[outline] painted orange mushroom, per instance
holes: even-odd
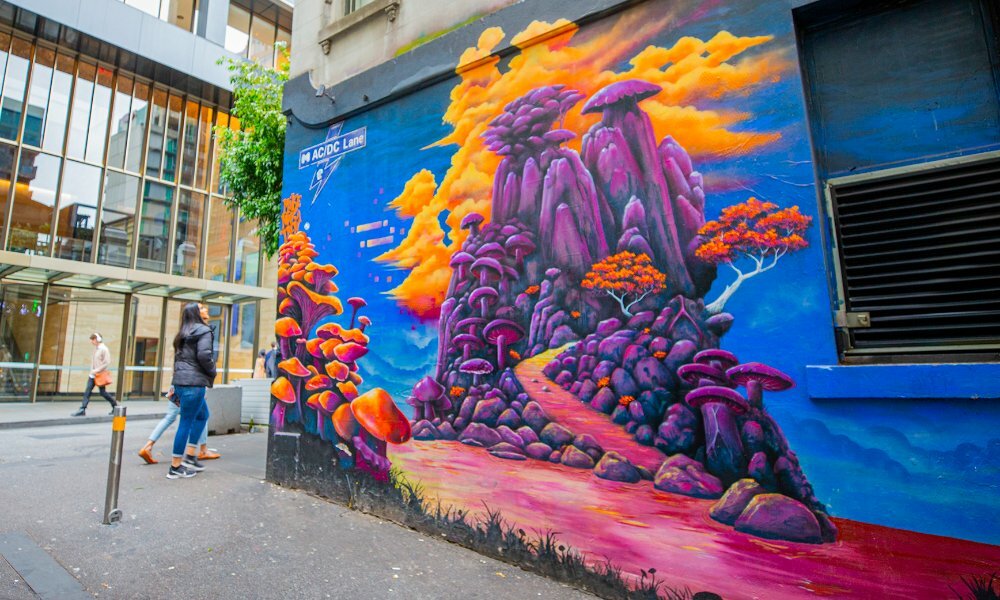
[[[285,413],[288,405],[292,405],[296,404],[297,398],[294,388],[289,380],[284,377],[278,377],[271,383],[271,393],[277,400],[271,417],[272,425],[279,431],[283,429],[285,424]]]
[[[411,429],[407,417],[401,412],[392,399],[388,392],[380,388],[374,388],[357,397],[350,405],[351,410],[358,422],[367,432],[380,441],[396,444],[403,444],[411,438]]]

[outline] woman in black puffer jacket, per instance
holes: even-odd
[[[204,468],[195,456],[198,440],[210,416],[205,399],[206,388],[212,387],[216,376],[216,366],[214,358],[214,334],[207,324],[208,310],[206,306],[196,303],[189,303],[183,308],[180,329],[173,342],[175,353],[172,382],[175,393],[180,402],[180,421],[174,441],[172,463],[167,475],[169,479],[191,477]]]

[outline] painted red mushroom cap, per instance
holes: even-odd
[[[715,385],[727,386],[731,383],[724,372],[711,365],[707,364],[692,363],[681,366],[677,372],[678,377],[690,385],[698,385],[701,380],[705,379],[710,381]]]
[[[347,342],[337,346],[334,350],[334,353],[339,360],[345,363],[350,363],[355,361],[368,353],[368,348],[359,344],[352,342]]]
[[[600,111],[624,101],[635,103],[657,94],[663,89],[659,86],[642,80],[633,79],[613,83],[604,87],[591,97],[583,106],[582,113],[586,114]]]
[[[486,341],[491,344],[496,344],[500,337],[503,337],[505,344],[510,345],[515,343],[523,338],[524,334],[523,328],[518,324],[513,321],[505,319],[496,319],[488,324],[484,329],[483,333]]]
[[[444,387],[431,376],[425,376],[417,382],[413,389],[413,395],[419,400],[425,402],[430,402],[436,400],[444,394]]]
[[[693,358],[694,362],[702,364],[709,365],[713,362],[719,363],[724,370],[739,364],[739,360],[733,353],[720,349],[708,349],[697,353]]]
[[[482,223],[484,219],[483,216],[477,213],[470,213],[464,217],[460,223],[460,228],[465,229],[473,226]]]
[[[751,362],[732,367],[726,371],[727,376],[735,383],[746,386],[748,382],[754,381],[759,382],[762,389],[769,391],[784,391],[794,386],[794,382],[789,376],[774,368],[757,362]]]
[[[459,367],[459,372],[468,373],[476,375],[482,375],[492,373],[494,369],[492,364],[483,359],[477,358],[473,358],[462,363]]]
[[[474,262],[475,258],[470,254],[463,251],[461,251],[454,254],[450,260],[449,265],[454,268]]]
[[[455,325],[456,330],[467,330],[484,325],[487,321],[485,318],[473,316],[460,320]]]
[[[500,244],[496,242],[489,242],[482,245],[476,252],[476,257],[490,257],[498,259],[502,258],[506,256],[506,252]]]
[[[750,407],[748,401],[738,392],[730,388],[719,386],[707,386],[696,388],[687,394],[685,398],[688,404],[695,408],[699,408],[707,404],[718,403],[726,404],[735,414],[742,414],[748,411]]]

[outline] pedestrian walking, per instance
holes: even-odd
[[[276,344],[277,343],[273,342],[270,345],[270,351],[266,354],[265,361],[266,374],[268,378],[274,379],[277,375],[277,362],[278,354]]]
[[[255,363],[255,365],[252,377],[255,378],[264,378],[267,376],[266,361],[266,351],[261,349]]]
[[[216,375],[216,366],[214,358],[214,333],[207,323],[209,315],[206,305],[192,302],[185,305],[181,317],[181,326],[173,342],[175,353],[172,384],[179,403],[180,422],[174,440],[171,465],[166,478],[171,479],[192,477],[205,468],[195,454],[200,436],[208,420],[209,412],[205,399],[206,389],[213,386]]]
[[[95,385],[99,390],[100,395],[111,404],[112,410],[109,414],[113,414],[114,410],[117,404],[114,398],[106,391],[106,387],[112,383],[112,377],[109,370],[111,363],[111,356],[109,348],[104,344],[102,336],[97,331],[90,335],[90,342],[95,348],[88,380],[83,396],[81,407],[70,416],[79,417],[84,416]]]
[[[148,464],[159,464],[157,460],[153,457],[152,452],[155,444],[165,431],[176,421],[180,414],[180,404],[172,386],[165,395],[168,401],[166,414],[156,426],[143,447],[137,454]],[[208,423],[203,429],[198,442],[199,452],[197,457],[199,461],[217,459],[221,456],[217,450],[207,447]]]

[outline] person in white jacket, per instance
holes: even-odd
[[[95,378],[101,375],[105,377],[111,363],[111,352],[104,343],[101,335],[96,332],[90,335],[90,341],[95,348],[87,385],[84,393],[81,407],[71,416],[84,416],[93,390],[96,384],[101,396],[111,404],[112,410],[109,414],[113,414],[113,410],[117,404],[115,400],[106,390],[107,383],[99,381],[95,382]]]

